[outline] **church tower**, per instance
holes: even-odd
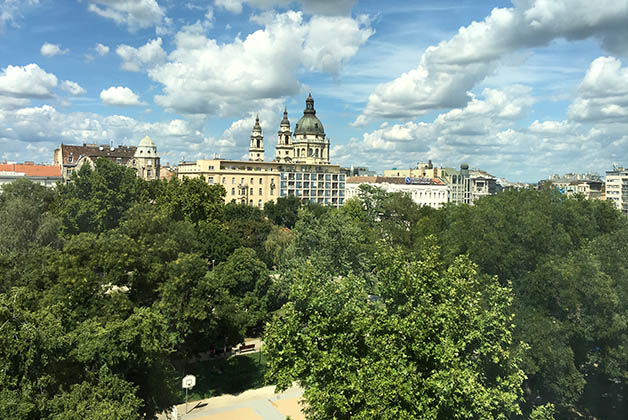
[[[293,157],[293,153],[292,136],[291,132],[290,123],[288,119],[287,108],[284,108],[283,118],[281,122],[279,131],[278,132],[278,140],[276,148],[276,162],[291,162]]]
[[[306,106],[303,117],[296,123],[293,135],[293,151],[294,161],[298,163],[315,164],[329,164],[329,155],[330,141],[326,137],[323,125],[320,120],[316,117],[316,111],[314,107],[314,100],[310,93],[306,101]]]
[[[262,130],[259,121],[259,116],[257,116],[252,132],[251,136],[251,140],[249,150],[249,161],[264,161],[264,150]]]

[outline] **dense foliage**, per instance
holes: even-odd
[[[439,210],[417,206],[406,196],[368,187],[338,210],[306,205],[294,198],[280,199],[260,209],[233,203],[223,204],[224,190],[200,178],[147,182],[137,178],[131,170],[100,159],[93,170],[85,165],[68,183],[49,190],[24,180],[3,186],[0,201],[0,419],[146,419],[178,400],[176,382],[182,362],[208,350],[238,344],[248,335],[265,336],[270,381],[284,388],[296,381],[305,386],[309,419],[390,419],[621,419],[628,410],[628,226],[624,217],[606,202],[567,198],[549,190],[510,192],[481,199],[473,206],[448,206]]]

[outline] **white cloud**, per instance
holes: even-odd
[[[78,96],[83,94],[86,92],[85,89],[75,82],[67,80],[64,80],[61,85],[61,89],[62,89],[68,92],[72,95],[74,96]]]
[[[17,19],[22,17],[22,13],[25,9],[39,4],[39,0],[28,0],[24,1],[14,0],[2,0],[0,3],[0,33],[3,32],[7,25],[18,27]]]
[[[42,56],[50,57],[58,55],[64,55],[68,53],[70,51],[67,49],[63,49],[57,44],[52,44],[47,42],[42,45],[42,46],[40,50]]]
[[[88,10],[101,16],[112,20],[119,24],[126,24],[131,31],[152,26],[157,26],[164,23],[168,24],[164,11],[159,5],[156,0],[90,0]]]
[[[356,0],[298,0],[297,2],[301,7],[304,12],[309,14],[332,15],[349,15]],[[261,9],[269,9],[275,6],[287,8],[296,1],[292,0],[215,0],[215,5],[236,14],[240,14],[245,3],[254,8]]]
[[[578,90],[578,95],[568,109],[568,118],[579,121],[591,121],[628,122],[628,67],[622,67],[620,60],[614,57],[600,57],[592,62]]]
[[[138,48],[136,48],[123,44],[117,47],[116,52],[123,60],[121,67],[122,69],[130,71],[139,71],[144,67],[150,68],[163,62],[166,58],[166,54],[162,47],[162,38],[155,38],[157,39],[151,40],[144,45]]]
[[[151,78],[163,85],[163,94],[155,96],[155,101],[168,109],[184,114],[229,115],[242,115],[243,111],[259,109],[262,100],[296,94],[301,88],[296,76],[299,70],[305,68],[311,71],[338,72],[345,62],[352,57],[372,33],[368,20],[361,18],[357,20],[346,17],[315,17],[305,22],[302,13],[290,11],[282,14],[268,13],[254,18],[265,27],[249,35],[243,40],[238,37],[232,43],[220,44],[215,40],[206,38],[203,26],[199,23],[183,28],[175,37],[176,49],[169,54],[167,62],[149,69],[148,73]],[[328,30],[335,27],[339,32]]]
[[[55,75],[46,72],[36,64],[29,64],[25,66],[16,66],[8,65],[0,74],[0,96],[7,96],[19,98],[52,98],[52,89],[57,86],[58,81]]]
[[[118,86],[113,88],[113,86],[109,88],[101,91],[100,96],[103,104],[113,106],[138,106],[144,104],[139,100],[139,96],[127,87]]]
[[[242,0],[215,0],[215,6],[223,8],[231,12],[236,14],[240,14],[242,11],[244,1]]]
[[[103,44],[99,43],[98,42],[94,48],[94,49],[100,56],[104,56],[108,54],[110,50],[111,49],[107,46]]]
[[[141,138],[148,135],[156,142],[162,161],[175,161],[189,152],[190,145],[201,145],[207,141],[200,132],[201,126],[193,121],[175,120],[153,123],[142,122],[123,115],[116,115],[105,117],[96,114],[79,112],[64,114],[48,104],[40,107],[25,108],[17,110],[0,111],[0,149],[4,153],[0,156],[4,159],[19,161],[23,160],[52,161],[52,152],[60,143],[71,144],[91,143],[106,144],[111,140],[116,144],[137,145]]]
[[[495,9],[483,20],[461,28],[453,38],[426,49],[420,59],[418,67],[402,75],[390,82],[379,85],[371,95],[361,117],[355,123],[363,123],[373,118],[398,118],[419,116],[433,110],[462,107],[470,100],[469,91],[480,81],[490,74],[506,55],[517,50],[542,46],[557,38],[564,38],[572,40],[594,37],[599,39],[603,47],[612,52],[628,53],[628,24],[628,3],[609,0],[594,3],[583,0],[517,0],[514,8]]]

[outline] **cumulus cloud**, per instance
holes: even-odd
[[[186,114],[225,115],[241,115],[243,110],[259,109],[262,100],[296,94],[301,88],[296,76],[300,68],[305,68],[311,71],[335,73],[356,53],[358,49],[373,33],[366,18],[353,19],[348,17],[315,17],[306,22],[300,12],[289,11],[281,14],[265,14],[254,18],[265,27],[249,35],[243,40],[238,37],[232,43],[220,44],[215,40],[206,38],[203,26],[199,23],[183,28],[175,37],[176,49],[169,54],[167,62],[149,69],[148,73],[151,78],[163,85],[163,93],[155,97],[155,102],[167,109]]]
[[[69,93],[74,96],[78,96],[83,94],[87,91],[76,82],[66,80],[61,83],[61,88]]]
[[[52,89],[56,87],[58,83],[57,77],[54,74],[48,73],[42,69],[36,64],[29,64],[25,66],[14,66],[10,65],[3,69],[0,75],[0,96],[6,96],[18,98],[50,98],[53,96]]]
[[[47,42],[42,45],[42,46],[40,50],[41,55],[48,57],[50,57],[58,55],[64,55],[68,53],[70,49],[62,49],[60,45],[58,44],[52,44]]]
[[[349,15],[356,0],[298,0],[297,2],[305,13],[311,14],[330,15]],[[290,6],[295,1],[291,0],[215,0],[215,6],[223,8],[233,13],[238,14],[242,12],[243,4],[247,4],[251,7],[259,9],[268,9],[275,6],[284,7]]]
[[[98,42],[94,48],[94,49],[98,55],[103,56],[107,55],[109,53],[110,49],[109,47],[103,44],[99,43]]]
[[[144,136],[149,135],[156,143],[163,161],[175,161],[189,152],[190,145],[200,145],[207,141],[200,131],[202,127],[194,122],[177,119],[155,123],[142,122],[123,115],[102,116],[97,114],[80,112],[63,113],[48,104],[40,107],[24,108],[16,110],[0,110],[0,149],[3,153],[0,158],[19,161],[23,160],[52,161],[52,152],[60,143],[71,144],[94,143],[100,144],[107,143],[111,140],[116,144],[137,145]],[[30,144],[30,149],[25,148]]]
[[[521,126],[520,120],[530,114],[535,101],[530,88],[523,86],[510,86],[503,89],[484,89],[480,96],[472,96],[466,106],[441,113],[430,122],[410,122],[390,125],[386,123],[379,128],[363,134],[361,138],[352,138],[348,145],[332,145],[332,159],[341,164],[370,164],[376,162],[374,169],[415,166],[416,162],[430,159],[437,165],[456,167],[464,161],[500,176],[531,181],[537,180],[557,171],[591,170],[596,171],[607,166],[615,154],[624,153],[615,143],[624,136],[626,127],[587,127],[575,121],[535,121],[527,127]]]
[[[125,107],[130,106],[137,106],[144,104],[139,100],[139,96],[127,87],[118,86],[116,87],[113,86],[109,88],[101,91],[100,96],[103,104],[113,106],[121,106]]]
[[[628,67],[622,67],[620,60],[614,57],[600,57],[592,62],[582,82],[579,87],[577,97],[568,109],[568,118],[579,121],[616,121],[628,122]]]
[[[354,123],[362,124],[373,118],[402,118],[419,116],[433,110],[463,107],[470,99],[469,91],[479,82],[492,72],[501,59],[511,52],[523,49],[542,46],[557,38],[575,40],[593,37],[599,39],[603,47],[618,54],[628,54],[628,3],[609,0],[593,3],[583,0],[517,0],[514,8],[496,8],[482,22],[474,22],[466,27],[462,27],[454,37],[435,46],[428,47],[421,57],[417,68],[407,72],[390,82],[379,85],[369,97],[367,105],[362,114]]]
[[[101,16],[112,20],[118,24],[125,24],[131,31],[152,26],[157,26],[168,22],[163,10],[159,5],[156,0],[90,0],[88,10]]]
[[[166,54],[162,47],[162,40],[160,37],[156,39],[151,40],[144,45],[138,48],[136,48],[123,44],[117,47],[116,52],[123,61],[121,68],[130,71],[139,71],[145,67],[151,68],[158,64],[162,63],[166,59]]]

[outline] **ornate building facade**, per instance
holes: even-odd
[[[225,188],[226,194],[225,201],[243,203],[262,208],[266,202],[275,200],[280,197],[296,196],[302,200],[337,207],[343,204],[345,189],[345,175],[340,173],[340,166],[329,164],[329,141],[326,137],[322,123],[316,116],[313,99],[311,93],[306,100],[306,106],[303,116],[297,123],[293,133],[285,108],[278,133],[275,161],[264,162],[264,146],[262,129],[258,117],[251,132],[248,161],[225,160],[221,159],[199,160],[192,162],[180,162],[178,168],[178,177],[203,177],[211,184],[220,184]]]
[[[133,168],[137,173],[138,176],[146,180],[159,179],[160,173],[160,158],[155,144],[151,138],[147,136],[140,140],[139,146],[128,146],[122,145],[115,147],[108,145],[86,144],[80,145],[67,145],[61,144],[59,148],[54,151],[54,164],[58,166],[61,170],[61,175],[64,181],[67,181],[73,172],[79,169],[84,163],[94,167],[94,162],[99,158],[105,158],[118,164]]]
[[[329,153],[330,141],[327,139],[322,122],[316,116],[316,111],[314,107],[314,100],[310,93],[306,101],[306,107],[302,116],[297,122],[293,133],[290,132],[290,123],[285,109],[284,114],[278,134],[278,140],[276,148],[276,162],[314,164],[329,164]]]

